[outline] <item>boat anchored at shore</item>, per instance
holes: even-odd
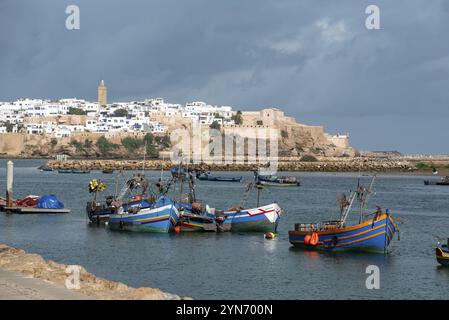
[[[371,193],[375,177],[374,177],[368,190],[359,184],[356,191],[351,192],[349,199],[344,195],[339,199],[340,205],[340,219],[335,221],[326,221],[319,223],[297,223],[294,230],[289,231],[289,242],[295,246],[311,250],[325,250],[329,251],[346,250],[362,251],[381,252],[385,253],[395,234],[398,230],[397,226],[391,214],[388,209],[384,211],[379,207],[374,213],[365,216],[372,216],[372,218],[364,219],[364,211],[368,198]],[[351,225],[346,225],[347,218],[356,199],[360,200],[360,215],[359,222]]]
[[[438,180],[425,180],[424,183],[426,185],[436,185],[443,186],[441,185],[448,186],[449,186],[449,176],[445,176]]]

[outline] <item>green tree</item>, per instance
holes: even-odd
[[[119,145],[110,142],[105,136],[102,136],[97,140],[96,145],[103,156],[107,156],[111,151],[119,147],[117,146]]]
[[[316,162],[318,161],[316,157],[312,155],[305,155],[300,158],[300,161],[307,162]]]
[[[51,147],[52,149],[56,146],[58,142],[56,138],[52,138],[50,142]]]
[[[153,144],[147,144],[146,149],[146,153],[149,157],[153,158],[157,158],[158,156],[159,155],[155,145]]]
[[[144,142],[143,140],[138,138],[132,137],[125,137],[125,138],[121,140],[123,146],[129,153],[133,153],[134,152],[143,146]]]
[[[237,125],[241,125],[243,122],[242,116],[242,112],[241,111],[237,111],[237,113],[230,118],[235,121],[233,122]]]
[[[83,147],[83,144],[81,142],[74,139],[70,141],[70,145],[74,147],[75,147],[76,152],[77,151],[81,151]]]
[[[282,130],[281,133],[281,137],[284,138],[288,138],[288,136],[289,136],[287,131],[286,130]]]
[[[88,113],[82,110],[83,109],[73,107],[69,107],[69,108],[68,114],[71,115],[85,115]]]
[[[214,120],[210,126],[211,129],[215,129],[220,130],[221,126],[218,122],[218,121],[215,120],[215,122]]]
[[[152,133],[151,132],[147,132],[149,133],[146,133],[143,139],[144,143],[146,142],[148,144],[146,145],[153,144],[154,140],[154,137]]]
[[[163,148],[167,148],[171,146],[171,141],[169,136],[167,135],[163,136],[156,136],[155,139],[156,144],[163,147]]]
[[[6,122],[5,125],[6,127],[6,131],[9,133],[13,131],[13,126],[14,128],[13,124],[9,123],[11,122]]]
[[[128,113],[129,112],[125,109],[118,109],[114,111],[113,116],[116,117],[127,117]]]
[[[86,150],[90,150],[93,146],[93,141],[89,139],[85,139],[84,143],[84,147]]]

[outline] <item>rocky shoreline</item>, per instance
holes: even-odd
[[[80,288],[74,291],[95,299],[114,300],[187,300],[191,298],[185,298],[172,294],[164,292],[158,289],[145,287],[139,288],[133,288],[119,282],[110,281],[96,276],[86,271],[83,267],[79,266],[80,274]],[[0,244],[0,268],[11,271],[19,272],[27,276],[64,286],[68,275],[66,272],[67,265],[57,263],[51,260],[45,261],[40,255],[28,253],[21,249],[11,247],[4,244]]]
[[[412,162],[402,160],[374,159],[354,158],[340,160],[332,160],[311,162],[299,161],[282,161],[278,162],[277,170],[282,171],[341,172],[367,171],[384,172],[388,172],[393,171],[398,172],[412,172],[418,169]],[[140,170],[144,168],[147,170],[169,170],[174,164],[169,160],[145,160],[145,164],[143,160],[71,160],[61,161],[50,160],[40,168],[50,168],[56,170],[65,169],[70,170]],[[188,165],[194,168],[212,171],[253,171],[260,167],[256,164],[219,164],[201,164]]]

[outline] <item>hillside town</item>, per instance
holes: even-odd
[[[149,134],[165,141],[157,146],[159,152],[169,150],[170,135],[175,129],[184,128],[192,134],[193,130],[198,127],[202,130],[216,129],[229,136],[238,136],[244,139],[260,139],[258,130],[274,130],[278,133],[279,157],[300,157],[305,155],[346,157],[355,155],[356,151],[349,145],[349,136],[345,134],[327,134],[323,127],[299,123],[296,119],[285,115],[283,111],[275,107],[266,107],[258,111],[247,111],[235,110],[230,106],[219,106],[200,101],[188,102],[184,104],[170,103],[161,98],[149,98],[142,101],[118,102],[108,103],[105,83],[101,79],[98,89],[98,100],[94,102],[76,98],[65,98],[57,100],[23,98],[10,102],[0,102],[0,153],[7,155],[27,157],[31,156],[44,157],[60,153],[72,156],[105,156],[106,152],[99,152],[98,148],[91,147],[92,143],[96,145],[99,139],[108,140],[111,144],[122,145],[125,138],[140,139]],[[109,155],[123,157],[130,154],[128,149],[120,153],[116,147]],[[208,139],[202,142],[203,146],[208,143]],[[81,148],[82,143],[87,148]]]
[[[99,88],[99,102],[92,102],[75,98],[66,98],[55,101],[42,99],[21,99],[11,102],[0,102],[0,133],[13,132],[11,133],[25,132],[29,134],[46,134],[57,138],[68,137],[75,132],[109,133],[114,132],[140,132],[163,133],[167,132],[167,126],[156,119],[163,117],[180,117],[203,124],[210,125],[215,122],[220,125],[230,125],[235,124],[231,117],[237,113],[228,106],[214,106],[201,102],[189,102],[184,105],[165,102],[163,98],[146,99],[142,101],[121,102],[107,103],[104,82],[102,81]],[[63,119],[65,115],[86,115],[84,123],[71,124]],[[50,117],[60,118],[49,122]]]

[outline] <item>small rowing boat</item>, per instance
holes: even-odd
[[[242,177],[228,177],[218,176],[214,176],[207,174],[197,174],[196,177],[199,180],[204,181],[208,181],[227,182],[240,182],[242,179]]]
[[[72,170],[72,172],[70,173],[77,174],[89,174],[90,172],[90,170]]]
[[[58,170],[58,173],[67,174],[68,173],[72,173],[72,170],[65,169],[62,169]]]
[[[297,177],[291,176],[281,176],[279,177],[275,175],[259,175],[257,171],[254,172],[255,176],[255,179],[257,184],[263,186],[283,187],[287,187],[300,186],[301,184],[299,180]]]
[[[114,173],[114,170],[112,169],[106,169],[102,170],[102,173],[105,174],[110,174]]]
[[[424,183],[426,185],[440,185],[449,186],[449,176],[445,176],[447,177],[442,177],[441,179],[437,180],[425,180]]]

